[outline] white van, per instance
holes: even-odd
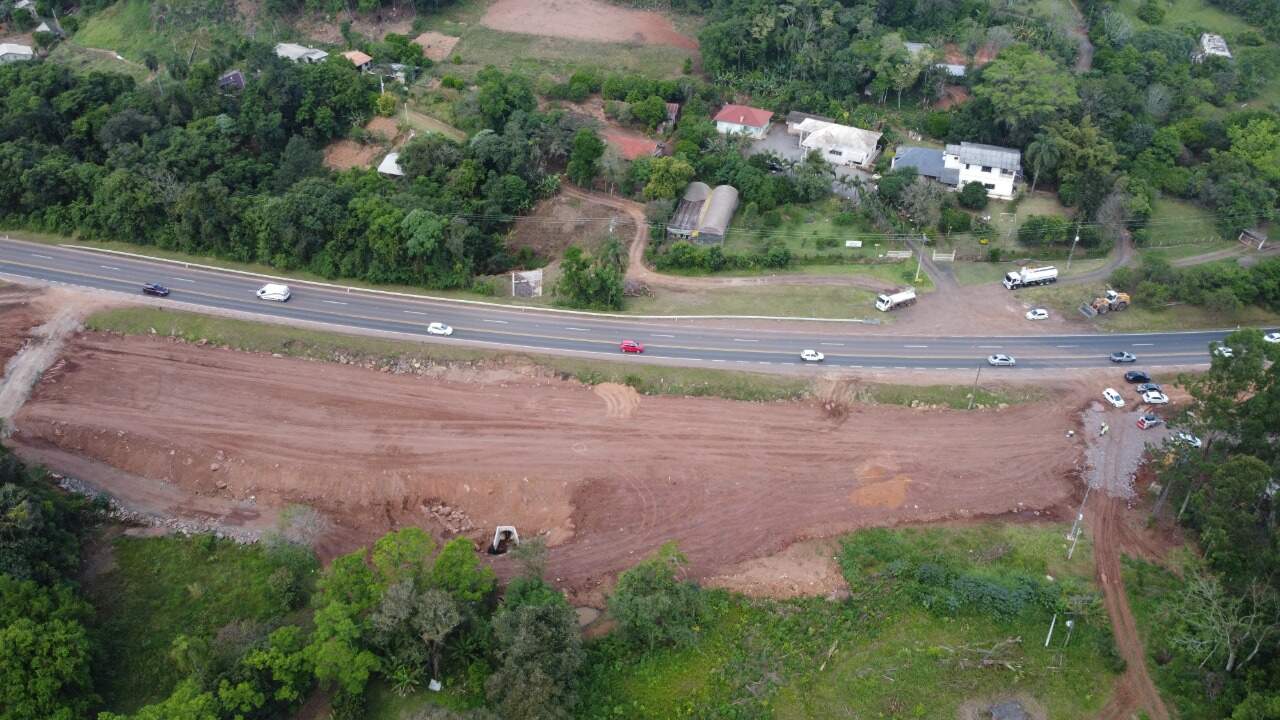
[[[287,302],[291,296],[290,288],[286,285],[280,284],[268,283],[256,291],[256,295],[259,299],[272,301]]]

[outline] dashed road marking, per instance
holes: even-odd
[[[340,301],[330,300],[326,299],[321,301],[328,304],[343,305],[347,305],[348,303]]]
[[[483,322],[497,324],[508,324],[508,321],[503,320],[489,319],[483,319]]]
[[[750,343],[754,343],[759,341],[754,339],[733,338],[733,342]]]
[[[55,259],[51,256],[43,255],[44,254],[31,253],[32,256],[43,259],[50,260]]]
[[[421,316],[425,316],[427,314],[425,313],[416,311],[408,310],[404,310],[403,312],[407,314],[417,315]]]

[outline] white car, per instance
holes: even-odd
[[[1118,391],[1112,388],[1106,388],[1102,394],[1105,400],[1113,406],[1117,408],[1123,408],[1125,405],[1125,401]]]
[[[1183,432],[1179,432],[1176,436],[1176,441],[1192,448],[1198,449],[1202,447],[1202,443],[1201,439],[1191,433]]]
[[[1263,340],[1268,343],[1275,344],[1280,344],[1280,332],[1272,332],[1264,335]]]
[[[1168,404],[1169,400],[1168,396],[1159,391],[1151,390],[1146,392],[1142,393],[1141,398],[1144,403],[1154,405],[1161,405]]]
[[[427,328],[427,332],[432,335],[449,336],[453,334],[453,329],[451,326],[438,322],[431,322]]]
[[[1004,354],[993,354],[987,358],[989,365],[996,366],[1016,366],[1016,360],[1012,356]]]
[[[824,354],[812,349],[805,349],[800,354],[801,360],[807,362],[822,362],[825,358]]]
[[[1225,345],[1219,344],[1214,346],[1213,353],[1216,356],[1227,358],[1231,358],[1235,355],[1233,349]]]
[[[1029,310],[1028,310],[1025,316],[1027,320],[1044,320],[1048,319],[1049,315],[1047,310],[1043,308],[1034,308]]]
[[[256,295],[259,299],[264,300],[282,302],[287,302],[291,296],[290,288],[286,285],[272,283],[268,283],[257,290]]]

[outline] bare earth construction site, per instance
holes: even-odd
[[[536,372],[407,375],[180,343],[164,338],[81,333],[67,342],[61,361],[42,378],[14,422],[16,447],[56,468],[55,453],[72,453],[183,491],[208,512],[208,501],[250,502],[266,516],[290,504],[306,504],[329,515],[338,530],[333,551],[401,524],[418,524],[441,534],[464,533],[479,542],[498,524],[514,524],[526,535],[544,534],[553,547],[551,571],[569,589],[583,595],[665,542],[674,539],[689,556],[696,576],[712,576],[741,561],[773,555],[799,540],[832,536],[859,527],[1060,509],[1076,491],[1081,448],[1067,433],[1074,409],[1057,400],[973,412],[809,401],[745,403],[719,399],[645,396],[624,385],[587,386]]]

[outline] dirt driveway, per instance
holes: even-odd
[[[516,524],[524,535],[545,534],[554,547],[550,571],[566,587],[587,591],[671,539],[689,555],[695,576],[708,576],[741,561],[772,555],[800,539],[830,536],[863,526],[989,515],[1060,506],[1070,494],[1081,451],[1064,433],[1072,410],[1059,401],[970,413],[859,405],[826,410],[819,402],[742,403],[713,399],[639,396],[627,386],[585,386],[535,375],[481,383],[393,375],[353,367],[198,347],[154,338],[125,338],[88,333],[72,341],[58,370],[46,376],[15,420],[20,443],[81,454],[132,474],[163,481],[203,497],[252,502],[265,509],[300,502],[323,510],[352,538],[369,537],[401,523],[457,530],[478,540],[499,523]]]

